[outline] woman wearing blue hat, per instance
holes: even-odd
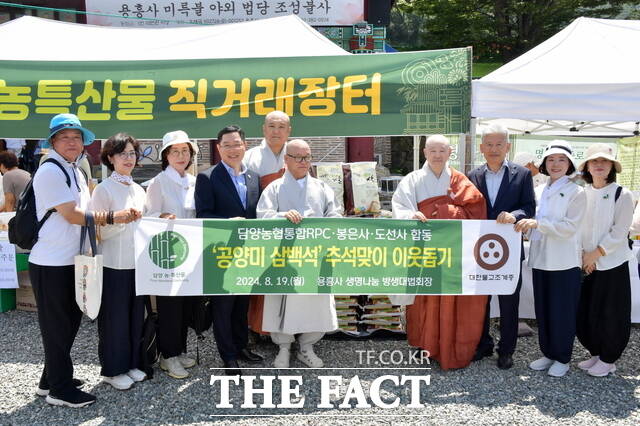
[[[529,364],[530,369],[542,371],[546,369],[549,376],[562,377],[568,372],[576,330],[576,318],[580,293],[582,260],[580,254],[580,229],[586,206],[586,197],[583,189],[568,178],[577,170],[571,147],[565,140],[554,140],[546,147],[540,167],[540,172],[550,177],[546,185],[535,188],[537,210],[535,219],[523,219],[515,225],[516,232],[532,230],[530,237],[530,247],[528,263],[533,270],[534,305],[538,327],[539,344],[543,356]]]
[[[85,145],[91,144],[95,138],[94,134],[82,126],[78,118],[72,114],[58,114],[51,120],[48,140],[52,148],[49,152],[50,161],[43,164],[36,172],[33,179],[33,187],[36,203],[37,219],[42,222],[48,211],[52,212],[40,227],[37,241],[32,249],[29,260],[29,272],[36,300],[45,356],[45,365],[36,394],[44,396],[49,404],[73,407],[82,407],[95,402],[95,396],[81,391],[82,381],[73,378],[73,368],[70,351],[79,327],[82,314],[75,301],[74,268],[74,256],[78,254],[81,226],[85,224],[87,216],[94,216],[96,224],[103,225],[113,216],[113,223],[128,223],[140,217],[141,213],[130,208],[110,213],[105,211],[91,212],[87,211],[90,195],[85,176],[79,170],[77,164],[82,157]]]

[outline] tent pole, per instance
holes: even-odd
[[[419,169],[420,168],[419,163],[419,154],[420,140],[421,136],[419,135],[414,135],[413,138],[413,169],[414,171]]]
[[[466,145],[467,137],[467,133],[460,133],[458,136],[458,142],[457,151],[459,162],[459,170],[464,173],[467,174],[466,161],[465,163],[466,157],[466,153],[467,143]]]
[[[470,171],[475,163],[475,157],[474,159],[476,149],[475,145],[476,139],[476,133],[478,122],[478,118],[471,118],[470,123],[470,129],[469,133],[470,137],[469,146],[469,157],[467,162],[469,165],[469,169]]]

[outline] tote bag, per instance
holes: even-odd
[[[88,214],[84,217],[86,225],[82,227],[81,233],[80,254],[76,255],[74,259],[75,269],[75,288],[76,302],[83,313],[93,320],[98,316],[100,310],[103,280],[103,256],[97,254],[96,233],[93,215]],[[84,247],[87,235],[89,240],[91,252],[89,256],[84,253]]]

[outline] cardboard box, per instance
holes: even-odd
[[[0,312],[5,312],[16,308],[16,289],[0,289]]]
[[[37,312],[37,307],[35,297],[33,291],[31,287],[22,287],[17,289],[16,290],[16,309],[22,311]]]

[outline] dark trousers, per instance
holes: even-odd
[[[619,359],[629,340],[631,325],[631,294],[628,261],[607,271],[595,271],[585,277],[582,286],[577,319],[577,336],[581,344],[589,351],[592,356],[599,356],[603,362],[612,363]]]
[[[72,383],[73,373],[73,367],[70,352],[81,322],[82,313],[75,302],[74,266],[41,266],[29,262],[29,273],[37,305],[38,315],[38,320],[42,337],[45,359],[43,374],[46,378],[52,395],[62,397],[74,390]]]
[[[478,345],[478,352],[494,348],[494,342],[489,332],[490,316],[490,303],[492,297],[498,297],[500,312],[500,338],[497,351],[499,355],[511,355],[514,353],[518,336],[519,306],[520,296],[520,292],[522,281],[522,276],[521,272],[514,294],[508,295],[488,296],[483,332],[481,339]]]
[[[191,298],[186,296],[157,296],[156,300],[158,315],[158,329],[157,334],[159,349],[161,354],[165,359],[177,356],[186,352],[188,330],[188,326],[191,315]]]
[[[533,269],[534,304],[538,328],[539,343],[541,351],[546,358],[563,363],[570,363],[576,331],[576,318],[580,296],[581,276],[581,269],[578,267],[560,271],[548,271]]]
[[[98,318],[98,334],[99,338],[98,353],[102,368],[100,375],[110,377],[125,374],[132,369],[140,367],[140,347],[144,318],[144,296],[136,296],[135,289],[135,270],[118,270],[105,267],[103,271],[103,287],[100,311]]]
[[[213,316],[213,330],[218,350],[223,361],[227,362],[237,359],[240,351],[248,346],[248,322],[247,317],[249,302],[249,295],[226,295],[224,296],[211,296],[211,305]]]

